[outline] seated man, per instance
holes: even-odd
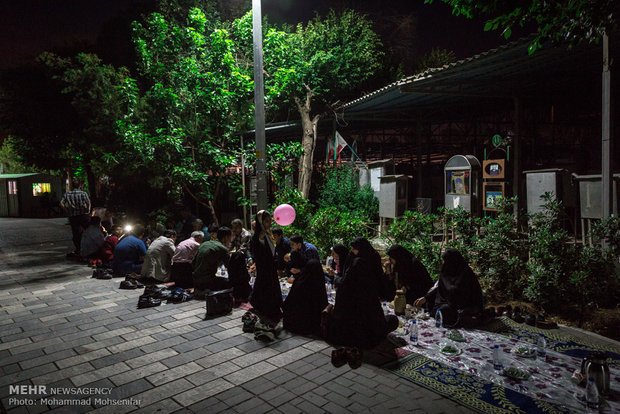
[[[320,261],[319,255],[318,251],[316,247],[310,243],[303,241],[303,236],[296,234],[291,237],[290,240],[291,249],[294,251],[299,251],[304,257],[308,261],[314,259]]]
[[[182,242],[177,246],[172,259],[172,264],[171,279],[175,284],[175,286],[183,288],[192,288],[193,286],[192,271],[193,273],[192,262],[198,251],[198,249],[204,238],[204,233],[201,231],[194,231],[189,239]]]
[[[291,251],[291,248],[289,239],[283,236],[283,232],[281,228],[276,227],[271,230],[275,240],[275,255],[276,265],[278,276],[283,276],[286,271],[286,264],[284,258],[285,255]]]
[[[231,286],[228,279],[216,276],[217,268],[222,265],[228,266],[230,257],[229,248],[232,237],[232,232],[230,228],[226,227],[221,227],[218,231],[218,240],[210,240],[201,244],[195,257],[193,263],[193,278],[196,298],[200,299],[204,298],[206,290],[215,291],[230,288]]]
[[[208,229],[208,233],[210,236],[209,240],[217,240],[217,234],[219,227],[217,224],[213,223],[209,225]],[[206,232],[205,235],[207,234]]]
[[[114,255],[114,251],[117,245],[122,234],[122,226],[118,225],[114,225],[112,228],[112,233],[106,239],[103,245],[102,250],[102,262],[108,265],[112,262]]]
[[[92,216],[90,219],[89,226],[83,231],[80,246],[80,252],[82,257],[92,261],[101,260],[100,254],[101,252],[101,248],[105,242],[105,231],[101,224],[101,220],[99,216]]]
[[[166,230],[163,235],[154,240],[150,245],[146,253],[141,271],[142,278],[152,278],[159,282],[168,282],[170,278],[172,262],[172,258],[175,252],[176,231],[172,230]]]
[[[115,275],[122,276],[134,273],[140,274],[142,269],[142,264],[144,257],[146,254],[146,245],[141,239],[143,236],[145,231],[143,225],[137,224],[128,235],[119,241],[114,251],[114,257],[112,263],[112,269]]]
[[[251,233],[247,230],[243,228],[243,222],[239,219],[235,219],[231,222],[233,238],[231,244],[230,249],[235,251],[248,248],[251,236]]]

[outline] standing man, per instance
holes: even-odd
[[[75,177],[72,182],[73,189],[65,194],[61,200],[60,204],[68,213],[70,226],[72,231],[72,238],[75,249],[74,252],[68,254],[67,257],[80,257],[81,243],[82,233],[90,223],[89,215],[91,208],[91,202],[87,193],[82,190],[82,182]]]
[[[231,286],[227,278],[219,277],[216,276],[218,267],[222,265],[228,266],[230,257],[229,248],[232,237],[231,229],[227,227],[222,227],[218,229],[218,240],[210,240],[201,244],[195,257],[193,263],[193,278],[196,298],[203,299],[206,290],[215,291],[230,288]]]

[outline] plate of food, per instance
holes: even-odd
[[[448,332],[447,337],[449,339],[456,342],[464,342],[466,341],[464,337],[459,330],[452,330]]]
[[[536,350],[532,348],[522,346],[513,349],[513,353],[517,356],[525,358],[535,358],[536,356]]]
[[[502,375],[517,380],[525,380],[529,379],[530,375],[527,371],[514,367],[510,367],[503,370]]]
[[[440,350],[440,352],[446,355],[454,356],[462,354],[462,350],[452,345],[444,345]]]

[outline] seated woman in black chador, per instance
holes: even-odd
[[[328,269],[328,276],[333,279],[332,281],[335,289],[339,288],[342,281],[344,275],[345,265],[347,258],[349,254],[347,247],[342,244],[338,243],[333,246],[331,250],[334,261],[333,261],[331,269]]]
[[[406,249],[400,245],[394,245],[388,249],[386,253],[390,258],[390,262],[392,265],[392,272],[398,279],[398,284],[397,288],[401,288],[405,291],[406,303],[413,304],[415,300],[427,293],[433,284],[432,280],[425,266]]]
[[[292,332],[302,334],[319,334],[320,327],[321,313],[328,303],[324,277],[321,263],[314,258],[306,263],[301,272],[296,275],[291,289],[287,297],[282,306],[283,314],[283,324],[284,328]]]
[[[448,327],[474,327],[480,323],[483,310],[483,299],[481,287],[476,276],[463,257],[456,249],[448,249],[442,256],[444,261],[438,281],[428,293],[415,301],[414,305],[420,307],[426,304],[429,310],[433,313],[437,308],[442,310],[443,324]]]
[[[382,271],[381,259],[379,255],[366,238],[359,237],[351,242],[351,252],[348,258],[344,277],[337,294],[332,316],[329,322],[327,340],[337,345],[367,349],[375,348],[389,333],[398,327],[398,319],[393,315],[385,316],[380,301],[392,301],[395,295],[395,285]]]
[[[270,325],[275,326],[281,318],[281,313],[282,295],[276,268],[276,262],[274,258],[275,250],[274,241],[270,231],[272,218],[268,211],[262,210],[257,213],[255,223],[255,231],[250,241],[250,248],[251,254],[256,266],[256,277],[254,286],[250,298],[250,302],[253,307],[255,312],[261,317],[261,321]]]

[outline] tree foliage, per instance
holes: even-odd
[[[614,0],[566,0],[550,1],[528,0],[506,1],[484,0],[441,0],[453,7],[453,15],[463,15],[469,18],[475,15],[485,16],[489,18],[484,27],[484,31],[495,30],[500,30],[506,39],[510,38],[513,28],[531,23],[536,24],[537,32],[529,47],[529,53],[533,53],[536,49],[541,47],[543,41],[549,39],[559,42],[564,41],[574,44],[583,41],[598,41],[605,32],[609,32],[616,26],[618,9],[618,2]],[[425,0],[426,3],[431,3],[435,0]]]

